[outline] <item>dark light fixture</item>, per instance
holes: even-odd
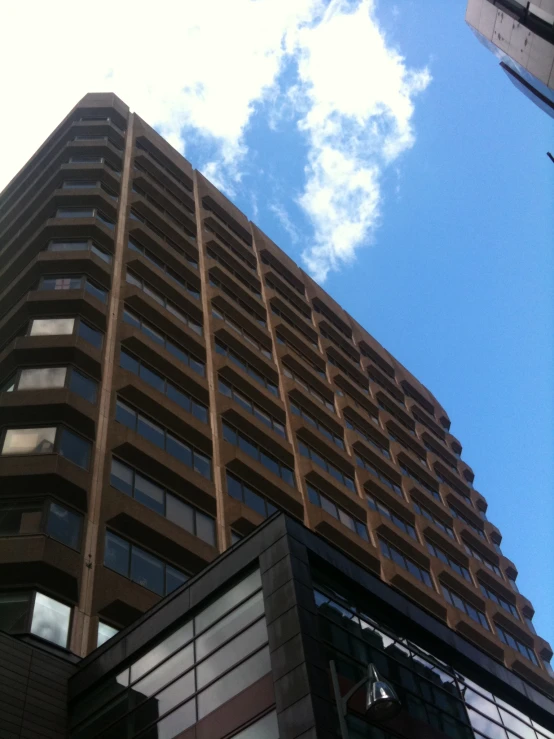
[[[351,688],[345,696],[341,696],[335,663],[331,659],[330,668],[334,695],[339,717],[341,739],[348,739],[348,730],[346,722],[349,701],[356,692],[367,683],[367,689],[365,703],[365,713],[368,718],[378,722],[387,720],[396,716],[401,709],[401,703],[392,686],[386,681],[382,679],[373,663],[369,663],[367,667],[367,675]]]

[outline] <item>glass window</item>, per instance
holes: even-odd
[[[30,331],[30,336],[59,335],[69,335],[73,333],[75,322],[75,318],[50,318],[48,319],[32,319]]]
[[[261,578],[259,570],[255,570],[236,585],[221,596],[215,601],[195,617],[195,626],[196,634],[199,634],[207,628],[242,601],[261,587]]]
[[[218,622],[196,640],[196,659],[199,660],[212,652],[235,634],[264,613],[263,595],[261,591],[236,608]]]
[[[113,570],[126,577],[129,575],[130,545],[125,541],[111,532],[107,531],[106,534],[104,562],[105,566]]]
[[[139,474],[135,474],[135,485],[134,496],[139,502],[164,516],[165,511],[164,496],[164,489]]]
[[[138,418],[137,432],[151,442],[159,447],[163,449],[165,445],[165,435],[163,429],[151,421],[140,414],[139,413]]]
[[[9,633],[20,633],[28,630],[28,620],[31,595],[28,593],[12,592],[7,593],[0,593],[0,630]]]
[[[213,518],[204,514],[199,511],[196,511],[196,535],[204,541],[213,546],[216,546],[215,531],[215,522]]]
[[[41,526],[43,504],[39,502],[19,500],[0,500],[0,536],[4,536],[28,534],[39,533]]]
[[[191,533],[194,533],[194,511],[192,507],[173,495],[167,494],[166,497],[166,517],[170,520]]]
[[[73,290],[80,289],[82,285],[82,276],[53,276],[51,277],[42,277],[40,284],[39,289],[44,290]]]
[[[49,368],[41,368],[23,369],[20,373],[18,385],[18,390],[40,389],[49,388],[60,388],[64,387],[67,369],[64,367],[53,367]]]
[[[94,208],[78,207],[65,207],[63,208],[58,208],[56,214],[56,218],[79,218],[94,217],[95,212]]]
[[[53,538],[61,542],[74,549],[78,550],[80,545],[82,520],[82,516],[56,503],[52,502],[49,506],[46,527],[46,533]]]
[[[172,567],[166,564],[166,573],[165,593],[166,595],[172,592],[183,584],[189,579],[188,575],[184,574]]]
[[[114,458],[112,460],[111,469],[110,484],[119,490],[129,495],[133,495],[133,485],[134,473],[132,469]]]
[[[189,621],[180,627],[131,666],[131,681],[133,682],[157,665],[163,660],[192,639],[193,635],[193,622]],[[181,671],[192,665],[193,658],[192,647],[189,652],[183,650],[178,654],[179,659],[178,664],[183,666],[172,676],[176,676]]]
[[[167,436],[167,444],[166,449],[168,453],[186,465],[192,468],[192,462],[193,456],[191,448],[189,446],[178,440],[169,433]]]
[[[103,644],[118,633],[119,633],[119,629],[117,629],[103,622],[99,621],[98,625],[97,648]]]
[[[202,718],[211,712],[268,673],[271,669],[268,646],[264,648],[227,674],[204,691],[198,695],[198,719]]]
[[[78,335],[93,346],[99,350],[102,346],[103,337],[102,333],[91,327],[87,324],[79,320]]]
[[[278,728],[276,712],[274,711],[268,714],[237,734],[233,735],[233,739],[279,739],[279,730]]]
[[[129,428],[135,431],[137,418],[136,413],[132,408],[128,406],[119,399],[117,399],[116,404],[116,415],[115,413],[116,420]]]
[[[193,725],[197,721],[195,700],[191,700],[181,706],[158,722],[156,726],[157,735],[157,739],[171,739],[181,733],[187,728]]]
[[[85,290],[94,297],[98,299],[100,302],[105,303],[107,302],[107,291],[101,288],[86,278],[85,285]]]
[[[202,454],[195,450],[194,455],[194,470],[206,478],[211,480],[211,460],[206,456]]]
[[[5,436],[2,451],[2,455],[28,454],[39,453],[52,453],[54,450],[56,431],[56,427],[48,427],[44,428],[18,429],[8,429]]]
[[[66,647],[68,638],[71,611],[70,607],[40,593],[36,593],[30,632],[62,647]]]
[[[131,579],[140,585],[147,588],[160,595],[164,595],[164,567],[162,562],[158,559],[137,547],[132,546],[131,555]]]
[[[68,459],[77,465],[88,470],[91,444],[81,437],[62,427],[60,438],[59,449],[60,455]]]
[[[254,650],[267,642],[267,628],[264,619],[261,619],[224,646],[209,658],[199,664],[196,669],[198,690],[202,688]]]
[[[69,386],[70,390],[71,390],[92,404],[96,403],[97,391],[97,383],[74,369],[72,368]]]

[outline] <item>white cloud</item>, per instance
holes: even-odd
[[[300,29],[298,34],[300,86],[309,100],[309,110],[298,124],[308,137],[310,147],[306,172],[306,187],[299,201],[314,224],[314,244],[302,253],[306,265],[317,280],[323,281],[329,272],[353,260],[357,248],[370,242],[379,223],[381,196],[380,180],[383,169],[415,143],[411,120],[414,112],[413,98],[430,83],[428,70],[415,71],[408,69],[402,56],[388,44],[376,20],[374,0],[363,0],[356,4],[333,0],[320,23]]]
[[[282,227],[288,235],[293,245],[296,245],[300,239],[299,231],[291,220],[287,211],[283,205],[279,203],[274,203],[269,206],[269,210],[275,215]]]
[[[262,101],[276,138],[281,124],[297,123],[309,146],[305,186],[299,202],[314,227],[313,245],[302,255],[309,269],[319,279],[353,259],[357,248],[370,240],[379,221],[381,172],[415,141],[412,127],[413,97],[429,83],[428,72],[409,70],[400,54],[389,46],[377,24],[373,0],[158,0],[154,7],[125,0],[95,0],[94,11],[68,0],[19,0],[4,8],[0,66],[4,70],[1,92],[10,114],[0,117],[0,137],[5,143],[0,171],[0,188],[6,184],[78,100],[88,91],[114,91],[183,154],[189,132],[206,137],[210,147],[210,162],[195,162],[214,183],[233,196],[242,176],[246,153],[256,144],[248,139],[247,128],[253,114]],[[293,85],[279,91],[279,76],[287,64],[292,68],[296,62],[298,73]],[[295,244],[299,239],[283,205],[273,209]],[[286,182],[279,189],[291,192]]]

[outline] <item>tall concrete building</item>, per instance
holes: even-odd
[[[514,85],[545,112],[554,118],[554,0],[538,0],[531,2],[524,0],[467,0],[466,21],[477,37],[500,61],[500,65]]]
[[[480,726],[468,718],[456,669],[480,683],[485,704],[491,691],[525,715],[522,739],[553,739],[546,729],[554,716],[551,646],[534,632],[532,603],[516,589],[517,566],[502,554],[500,532],[486,517],[487,504],[438,400],[261,231],[135,113],[113,94],[89,94],[75,107],[0,196],[0,632],[0,712],[10,716],[12,737],[63,736],[69,676],[74,738],[133,736],[152,723],[148,737],[170,738],[194,724],[194,737],[219,739],[274,707],[278,721],[264,735],[259,727],[243,737],[274,737],[321,736],[327,710],[295,708],[313,724],[286,719],[301,689],[284,678],[298,654],[324,652],[326,622],[338,618],[354,640],[367,638],[376,621],[386,629],[373,646],[392,645],[399,666],[408,637],[421,645],[406,674],[413,680],[426,653],[457,700],[411,694],[408,677],[390,674],[407,713],[390,735],[471,737]],[[243,698],[244,679],[206,693],[211,673],[193,667],[194,691],[147,701],[138,720],[135,693],[127,687],[175,649],[154,644],[185,628],[195,664],[222,642],[196,643],[204,628],[263,586],[263,597],[254,609],[270,630],[268,656],[247,664],[259,692]],[[301,683],[310,692],[328,695],[325,661]],[[513,739],[492,697],[496,717],[483,735]],[[289,645],[285,636],[288,608],[298,616],[299,640]],[[128,662],[151,651],[159,656],[126,673]],[[342,687],[359,674],[337,662]],[[260,626],[245,644],[263,644],[268,632]],[[235,726],[218,714],[232,698]],[[319,628],[297,609],[327,618]],[[230,667],[234,658],[222,647],[215,655]],[[48,719],[52,735],[37,729]]]

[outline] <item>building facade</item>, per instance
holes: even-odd
[[[77,105],[0,196],[0,630],[13,635],[31,634],[81,659],[182,586],[278,510],[315,531],[397,592],[403,593],[445,627],[545,694],[553,694],[550,646],[533,630],[533,606],[516,588],[517,567],[501,553],[501,533],[486,517],[487,500],[474,488],[472,472],[440,403],[259,229],[119,98],[109,94],[89,94]]]
[[[467,0],[466,21],[477,37],[500,61],[500,65],[515,86],[547,114],[554,118],[554,0],[538,0],[531,2],[524,0]]]

